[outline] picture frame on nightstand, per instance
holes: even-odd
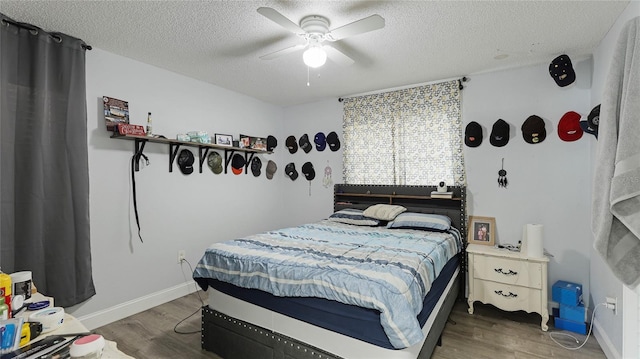
[[[495,244],[496,223],[494,217],[474,216],[469,216],[468,235],[468,243],[473,244],[477,244],[490,246],[494,246]]]

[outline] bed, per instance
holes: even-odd
[[[248,358],[378,358],[402,359],[429,358],[440,339],[446,321],[456,299],[464,294],[465,248],[465,187],[450,187],[454,198],[430,198],[429,193],[436,190],[435,186],[338,185],[334,186],[334,214],[320,221],[213,244],[205,253],[194,271],[194,279],[209,295],[208,304],[202,309],[202,348],[214,352],[225,359]],[[391,215],[390,220],[368,223],[373,209],[382,209],[374,217]],[[400,208],[400,213],[385,213]]]

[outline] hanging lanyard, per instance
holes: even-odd
[[[149,165],[149,161],[147,156],[142,153],[142,149],[133,155],[131,161],[132,188],[133,192],[133,200],[135,216],[138,229],[138,235],[142,243],[143,242],[140,231],[139,214],[138,216],[137,203],[136,187],[135,176],[135,163],[139,162],[141,156],[146,160],[146,165]]]

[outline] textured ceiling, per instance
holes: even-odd
[[[94,47],[236,91],[273,104],[286,106],[463,76],[505,68],[550,62],[555,56],[565,53],[575,60],[589,56],[627,5],[627,1],[27,1],[0,0],[0,11],[17,21],[30,23],[47,30],[62,32],[82,39]],[[301,43],[301,39],[259,14],[256,9],[262,6],[272,7],[297,24],[305,15],[317,14],[329,18],[331,30],[373,14],[380,14],[385,20],[385,28],[341,40],[333,45],[357,61],[352,66],[341,66],[330,61],[320,69],[310,69],[310,86],[307,86],[307,67],[303,64],[301,51],[271,60],[260,60],[259,56]]]

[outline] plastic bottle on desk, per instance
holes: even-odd
[[[10,308],[12,289],[12,283],[10,275],[3,273],[0,269],[0,319],[5,320],[11,318],[11,306]]]
[[[152,136],[152,127],[151,112],[148,112],[148,116],[146,130],[146,135],[148,136]]]

